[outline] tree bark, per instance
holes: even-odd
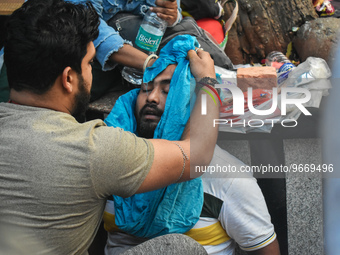
[[[311,0],[238,0],[239,6],[239,14],[233,26],[229,32],[229,36],[227,45],[225,49],[226,54],[230,57],[231,61],[235,64],[257,63],[264,59],[269,52],[276,50],[285,53],[288,45],[291,41],[293,37],[292,27],[299,27],[307,21],[319,18],[315,11]],[[225,12],[225,20],[231,15],[235,3],[228,3],[224,6]]]

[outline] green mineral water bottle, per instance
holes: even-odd
[[[149,10],[148,10],[145,15],[135,40],[135,43],[138,48],[147,54],[151,54],[155,53],[158,49],[162,38],[167,27],[167,22],[157,16],[157,14]],[[142,71],[129,67],[124,67],[123,72],[122,70],[122,75],[124,79],[133,84],[138,85],[142,85],[142,78],[143,74]]]
[[[148,11],[145,15],[142,23],[139,29],[138,33],[136,37],[135,44],[141,49],[148,52],[149,54],[154,53],[156,52],[160,44],[162,38],[166,29],[167,25],[166,21],[165,21],[157,16],[156,13],[152,12],[149,9]]]

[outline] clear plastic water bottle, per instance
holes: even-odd
[[[283,82],[287,79],[289,74],[295,67],[295,65],[291,63],[291,61],[282,53],[278,51],[274,51],[270,53],[269,53],[267,57],[266,58],[266,65],[275,67],[277,69],[277,73],[278,79],[277,81],[279,86],[283,84]]]
[[[266,58],[266,62],[265,60],[267,66],[272,66],[278,69],[285,63],[291,63],[289,59],[282,53],[278,51],[273,51],[269,53]]]
[[[167,25],[166,21],[158,17],[157,14],[149,10],[148,11],[145,15],[142,23],[140,27],[136,38],[135,43],[138,47],[146,51],[151,54],[156,52],[160,44],[162,38],[167,27]]]
[[[138,48],[148,54],[155,53],[158,49],[162,38],[167,27],[167,22],[157,16],[157,14],[149,10],[145,15],[136,37],[135,42]],[[128,81],[136,85],[142,85],[142,78],[143,74],[141,70],[129,67],[124,67],[122,72],[122,76]]]

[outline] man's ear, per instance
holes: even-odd
[[[62,75],[62,84],[64,88],[68,93],[72,93],[74,89],[74,85],[75,86],[77,81],[76,76],[76,72],[70,67],[66,67],[63,72]]]

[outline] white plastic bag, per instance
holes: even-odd
[[[272,114],[268,116],[257,116],[246,109],[246,101],[244,115],[238,116],[234,116],[232,112],[233,105],[229,104],[234,98],[231,92],[227,89],[221,89],[223,94],[221,97],[224,103],[220,110],[220,116],[221,120],[229,121],[228,123],[219,125],[219,130],[221,131],[241,133],[256,132],[270,132],[273,126],[273,121],[277,122],[293,120],[297,120],[302,112],[295,104],[287,104],[286,109],[286,115],[282,117],[280,109],[281,101],[281,94],[278,95],[278,106],[276,111]],[[310,57],[307,60],[296,67],[289,73],[288,79],[285,80],[280,87],[295,88],[306,88],[311,94],[311,98],[308,102],[303,104],[304,107],[312,107],[319,108],[322,97],[328,95],[328,91],[331,87],[331,83],[329,79],[332,76],[331,71],[326,62],[326,61],[320,58]],[[215,66],[215,70],[220,76],[223,82],[228,85],[237,86],[237,75],[236,71],[231,71]],[[260,103],[255,108],[259,110],[269,109],[272,104],[272,99]],[[295,93],[287,93],[287,99],[298,99],[307,96],[303,93]],[[264,125],[256,127],[255,121],[262,122]],[[247,125],[250,120],[254,125]],[[231,120],[234,121],[231,126]]]

